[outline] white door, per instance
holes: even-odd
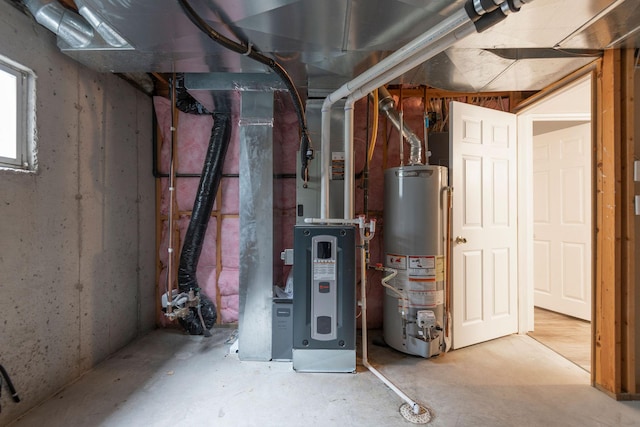
[[[592,224],[591,207],[592,178],[591,173],[591,128],[589,123],[579,125],[534,136],[533,143],[534,201],[534,300],[536,306],[586,320],[591,320],[591,228]]]
[[[455,349],[518,332],[517,296],[517,198],[516,115],[452,101],[450,109],[450,138],[451,156],[450,160],[453,192],[452,233],[452,345]]]

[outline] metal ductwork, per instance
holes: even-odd
[[[80,15],[84,17],[109,46],[115,47],[117,48],[130,47],[129,43],[112,27],[100,16],[92,9],[88,6],[84,0],[74,0],[78,8]]]
[[[426,85],[440,89],[466,92],[521,91],[539,90],[598,58],[601,50],[614,47],[640,47],[640,11],[635,0],[537,0],[530,8],[527,1],[473,0],[469,4],[464,0],[375,0],[372,4],[350,0],[319,1],[315,0],[237,0],[232,2],[215,0],[208,2],[193,2],[194,9],[217,31],[227,35],[235,33],[267,55],[278,60],[292,77],[297,87],[315,97],[325,96],[424,32],[439,25],[466,5],[468,12],[481,16],[492,15],[485,12],[500,3],[501,11],[511,11],[526,3],[527,14],[518,13],[481,32],[475,31],[463,40],[458,40],[449,48],[391,80],[391,84]],[[245,73],[267,73],[266,67],[217,46],[189,22],[177,1],[160,1],[154,2],[83,0],[75,1],[83,18],[52,0],[23,0],[41,23],[60,35],[60,48],[66,54],[89,67],[104,72],[124,72]],[[519,53],[516,57],[504,57],[499,51],[514,49]],[[529,50],[536,50],[536,56],[530,56]]]
[[[70,46],[76,48],[82,48],[87,46],[93,41],[94,37],[93,27],[83,18],[79,15],[65,8],[55,0],[24,0],[24,3],[35,18],[37,22],[51,31]]]
[[[54,33],[65,44],[67,49],[132,49],[131,45],[108,23],[83,0],[75,0],[78,7],[79,14],[64,7],[56,0],[24,0],[25,5],[39,23]]]

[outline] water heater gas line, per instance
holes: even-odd
[[[329,218],[329,184],[331,165],[330,140],[330,113],[332,105],[340,99],[347,97],[345,105],[345,124],[353,120],[353,106],[356,101],[375,89],[396,78],[448,48],[457,41],[476,31],[480,32],[498,22],[512,12],[517,12],[522,5],[534,0],[501,0],[486,1],[468,0],[463,8],[431,29],[416,38],[392,54],[327,96],[322,106],[321,139],[321,189],[320,214],[322,219]],[[353,134],[345,139],[345,199],[353,197],[353,179],[347,179],[354,174],[353,154]],[[344,218],[353,218],[353,202],[345,203]]]

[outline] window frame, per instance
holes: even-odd
[[[16,77],[16,158],[0,156],[0,170],[7,170],[35,172],[37,168],[36,155],[35,120],[35,73],[31,70],[1,55],[0,56],[0,71],[7,73]]]

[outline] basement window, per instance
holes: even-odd
[[[0,55],[0,169],[35,171],[35,135],[34,126],[35,118],[33,102],[35,98],[35,74],[30,70]]]

